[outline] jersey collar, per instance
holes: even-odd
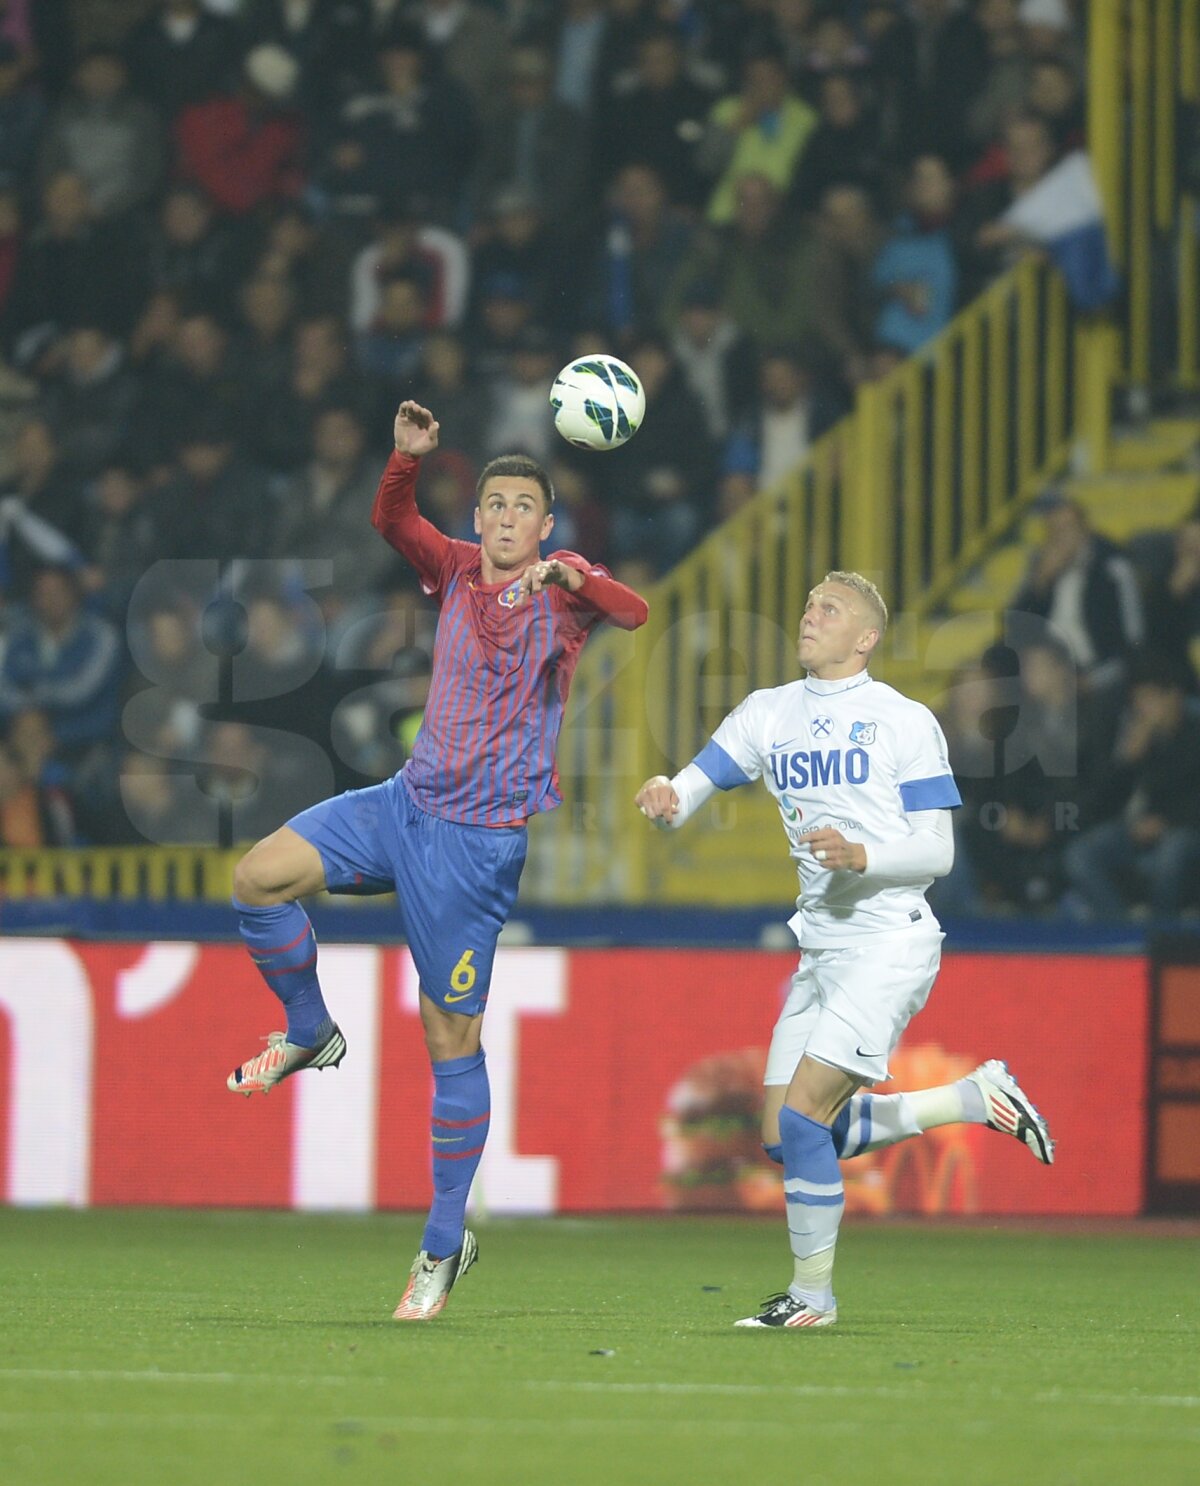
[[[855,689],[873,680],[868,671],[864,671],[851,677],[832,680],[823,680],[807,675],[804,683],[805,689],[819,695],[835,695]]]

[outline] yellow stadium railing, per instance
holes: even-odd
[[[1192,120],[1184,148],[1197,149],[1195,111],[1200,108],[1200,0],[1102,0],[1089,6],[1089,145],[1105,208],[1111,243],[1127,285],[1120,346],[1120,374],[1135,386],[1173,382],[1184,389],[1200,388],[1200,200],[1189,182],[1179,148],[1181,123]]]
[[[162,902],[171,901],[228,901],[231,892],[233,867],[240,853],[216,848],[131,846],[116,848],[87,848],[48,850],[0,850],[0,900],[65,898]]]

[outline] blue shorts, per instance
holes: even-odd
[[[489,989],[497,939],[515,902],[527,847],[526,827],[482,827],[443,820],[418,809],[398,775],[383,784],[343,793],[302,812],[286,823],[319,851],[325,870],[327,888],[332,892],[370,893],[396,891],[406,936],[424,993],[445,1010],[473,1016],[483,1010]]]

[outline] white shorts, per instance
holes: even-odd
[[[943,934],[877,934],[857,946],[805,950],[773,1033],[764,1080],[765,1085],[788,1085],[803,1053],[873,1083],[888,1078],[888,1059],[912,1017],[923,1008],[938,972]]]

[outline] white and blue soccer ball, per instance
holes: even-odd
[[[553,381],[550,396],[556,429],[570,443],[578,447],[596,451],[616,448],[627,442],[638,429],[645,413],[645,394],[638,377],[626,363],[610,355],[597,353],[579,357],[563,368]]]

